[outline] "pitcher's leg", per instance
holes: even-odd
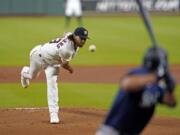
[[[58,91],[57,80],[59,72],[59,67],[54,67],[48,66],[45,70],[46,77],[47,81],[47,94],[48,104],[50,116],[50,122],[53,123],[59,123],[59,119],[58,115],[59,109],[58,101],[59,101]]]
[[[27,88],[30,83],[30,80],[36,77],[40,70],[42,65],[41,59],[39,57],[35,52],[32,56],[31,54],[30,61],[30,67],[26,66],[23,67],[21,71],[21,83],[23,88]]]
[[[28,70],[26,72],[25,68],[26,69],[24,66],[24,71],[22,68],[22,73],[21,73],[24,78],[31,79],[35,78],[39,72],[43,64],[42,59],[39,54],[40,52],[41,45],[38,45],[36,46],[31,50],[30,55],[30,66]]]
[[[24,76],[29,74],[29,67],[28,66],[24,66],[21,71],[21,84],[23,88],[27,88],[29,86],[30,82],[29,83],[29,78],[28,78]]]

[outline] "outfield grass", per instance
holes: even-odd
[[[114,100],[115,96],[118,91],[118,86],[114,84],[82,84],[68,83],[64,83],[59,85],[59,89],[60,105],[62,107],[79,107],[94,108],[109,109],[113,100]],[[14,107],[47,107],[46,86],[46,85],[42,83],[43,84],[33,83],[28,89],[24,89],[18,84],[0,84],[0,106],[1,108]],[[163,106],[159,106],[157,110],[157,114],[162,115],[167,115],[176,117],[180,117],[180,105],[178,105],[176,109],[167,109],[169,108]],[[176,92],[178,99],[179,101],[180,99],[180,88],[178,85]]]
[[[78,65],[97,65],[128,64],[139,64],[142,58],[144,50],[151,44],[149,39],[145,28],[139,16],[127,17],[85,17],[83,21],[84,21],[84,26],[88,28],[91,40],[87,41],[87,45],[83,48],[72,62],[73,64]],[[64,18],[60,17],[0,17],[0,28],[1,32],[0,43],[0,66],[11,66],[24,65],[28,64],[29,56],[29,52],[35,45],[44,43],[54,38],[62,35],[64,31]],[[179,54],[180,46],[180,16],[161,16],[157,17],[152,17],[153,26],[158,39],[161,45],[169,51],[170,57],[170,63],[179,64],[180,62],[180,52]],[[92,53],[88,52],[88,44],[94,44],[98,47],[96,53]],[[75,27],[77,23],[74,19],[69,30],[72,31]]]

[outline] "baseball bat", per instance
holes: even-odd
[[[143,7],[142,0],[136,0],[137,3],[139,7],[139,12],[142,18],[148,33],[151,41],[154,48],[157,48],[158,46],[158,44],[153,30],[149,17],[149,15],[146,9]]]
[[[163,65],[167,65],[164,63],[166,63],[165,59],[163,58],[165,58],[165,54],[160,53],[159,46],[154,33],[151,22],[150,21],[148,11],[143,7],[142,0],[136,0],[137,3],[139,7],[139,11],[145,25],[151,41],[152,43],[152,45],[158,55],[160,59],[160,64]],[[167,56],[167,52],[165,52],[166,54]]]

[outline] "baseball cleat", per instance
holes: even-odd
[[[50,123],[53,124],[58,124],[59,122],[59,120],[58,113],[51,113],[50,116]]]
[[[23,69],[21,71],[21,84],[23,88],[27,88],[29,84],[30,84],[29,79],[25,78],[23,75],[24,73],[28,73],[29,71],[29,67],[23,67]]]

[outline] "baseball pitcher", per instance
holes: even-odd
[[[30,80],[33,79],[38,76],[39,73],[41,69],[44,69],[46,77],[47,82],[48,104],[50,116],[50,123],[59,123],[59,119],[58,114],[59,110],[58,101],[59,100],[58,95],[58,90],[57,81],[60,67],[61,67],[67,70],[71,73],[73,73],[73,69],[70,65],[69,63],[77,53],[78,49],[83,47],[88,37],[88,32],[85,28],[81,27],[77,27],[73,33],[70,32],[64,35],[64,37],[60,38],[56,38],[56,39],[42,45],[39,45],[33,48],[30,53],[30,66],[24,66],[21,71],[21,83],[23,88],[27,88],[30,83]]]

